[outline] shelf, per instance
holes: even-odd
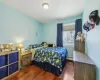
[[[20,51],[7,51],[3,52],[0,52],[0,56],[5,55],[6,55],[10,54],[15,53]]]
[[[0,69],[8,66],[9,65],[5,65],[5,66],[0,67]]]
[[[18,61],[14,62],[7,65],[11,65],[19,62]]]
[[[20,62],[19,57],[19,52],[17,51],[13,51],[9,52],[4,52],[0,53],[0,80],[3,80],[13,74],[17,72],[18,70],[19,72],[19,66]]]
[[[8,66],[1,68],[0,71],[0,80],[3,78],[8,76]]]
[[[8,65],[8,55],[4,55],[0,56],[0,67],[7,65]]]
[[[18,52],[14,52],[16,53],[9,54],[9,64],[14,62],[18,61],[18,56],[19,58]]]
[[[19,65],[18,62],[10,65],[9,66],[9,75],[10,75],[15,72],[18,71],[19,66],[17,65]]]

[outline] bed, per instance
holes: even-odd
[[[67,50],[65,48],[59,47],[54,48],[52,47],[42,47],[44,48],[40,48],[36,50],[34,56],[33,60],[33,64],[36,65],[41,68],[56,75],[59,76],[63,70],[64,66],[65,66],[67,54]]]

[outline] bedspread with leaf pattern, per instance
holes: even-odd
[[[60,69],[61,72],[62,70],[62,63],[63,65],[62,61],[66,59],[67,51],[65,48],[59,47],[55,48],[51,47],[46,47],[38,49],[35,51],[34,59],[35,61],[40,62],[47,62],[56,67]]]

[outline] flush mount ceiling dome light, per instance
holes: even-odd
[[[43,3],[42,6],[44,9],[48,9],[49,8],[49,4],[47,3]]]

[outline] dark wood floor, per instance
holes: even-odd
[[[70,67],[66,66],[61,76],[59,77],[58,77],[54,75],[39,68],[33,65],[23,68],[20,72],[12,76],[8,79],[6,80],[74,80],[73,77],[73,73],[72,75],[73,70],[72,69],[73,67],[71,63],[66,63],[70,65],[68,66]]]
[[[10,78],[6,80],[60,80],[58,77],[48,72],[44,71],[41,69],[35,66],[30,66],[23,68],[21,71]]]

